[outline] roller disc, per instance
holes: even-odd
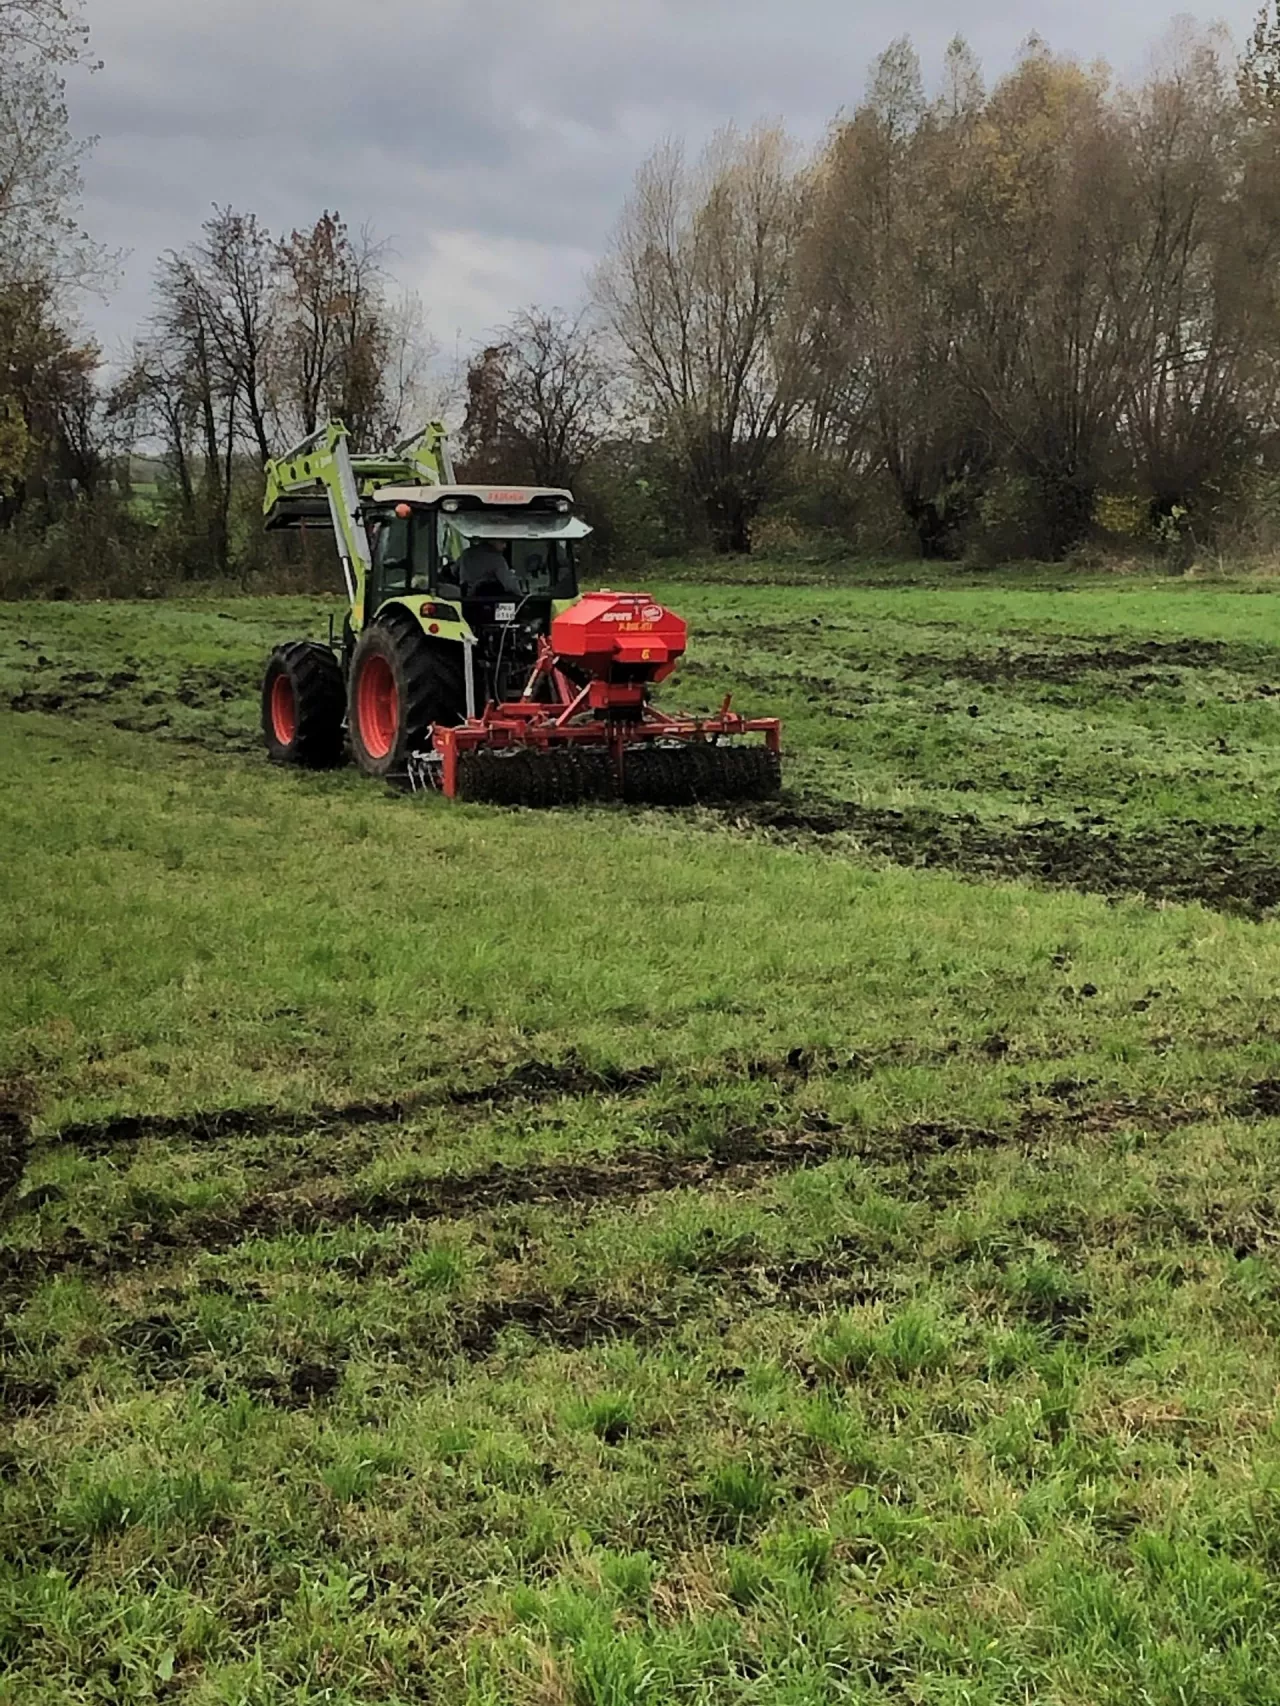
[[[463,753],[458,760],[458,795],[460,799],[497,804],[547,807],[618,798],[619,792],[616,771],[608,751],[570,746],[547,750],[526,748]]]
[[[628,802],[679,805],[765,799],[777,794],[781,785],[780,756],[765,746],[729,746],[698,742],[628,749],[624,766],[624,797]]]

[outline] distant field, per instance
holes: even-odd
[[[0,1193],[13,1186],[0,1248],[0,1703],[184,1700],[207,1706],[506,1701],[583,1706],[1088,1703],[1280,1703],[1280,1285],[1275,1181],[1280,1143],[1280,592],[1264,581],[881,574],[877,584],[777,586],[754,564],[747,584],[648,583],[690,618],[694,643],[667,700],[697,709],[723,697],[785,718],[788,795],[765,809],[511,813],[402,796],[357,776],[273,772],[257,747],[257,671],[274,640],[324,629],[336,600],[0,605]]]

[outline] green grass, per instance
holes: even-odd
[[[887,586],[654,585],[691,618],[694,653],[671,697],[695,706],[734,686],[744,706],[786,717],[790,798],[774,813],[503,812],[398,796],[347,771],[315,778],[270,771],[254,743],[256,672],[272,640],[324,626],[323,600],[0,607],[0,867],[0,1085],[32,1122],[32,1148],[0,1239],[0,1703],[189,1701],[206,1706],[437,1702],[660,1706],[670,1703],[1280,1702],[1280,1290],[1274,1181],[1280,1157],[1280,864],[1273,782],[1280,626],[1265,582],[944,578],[915,567]]]

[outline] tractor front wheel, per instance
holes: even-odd
[[[345,694],[341,667],[328,647],[318,642],[296,640],[275,648],[267,664],[262,691],[262,731],[268,754],[273,761],[323,769],[337,764],[342,759]]]
[[[466,712],[462,644],[430,639],[409,622],[385,621],[367,626],[356,645],[348,680],[348,723],[353,754],[362,771],[382,778],[402,771],[410,754],[429,747],[433,723],[455,724]]]

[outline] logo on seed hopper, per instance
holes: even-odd
[[[663,608],[655,604],[650,604],[644,608],[641,614],[641,619],[647,622],[655,622],[661,619],[663,612]]]

